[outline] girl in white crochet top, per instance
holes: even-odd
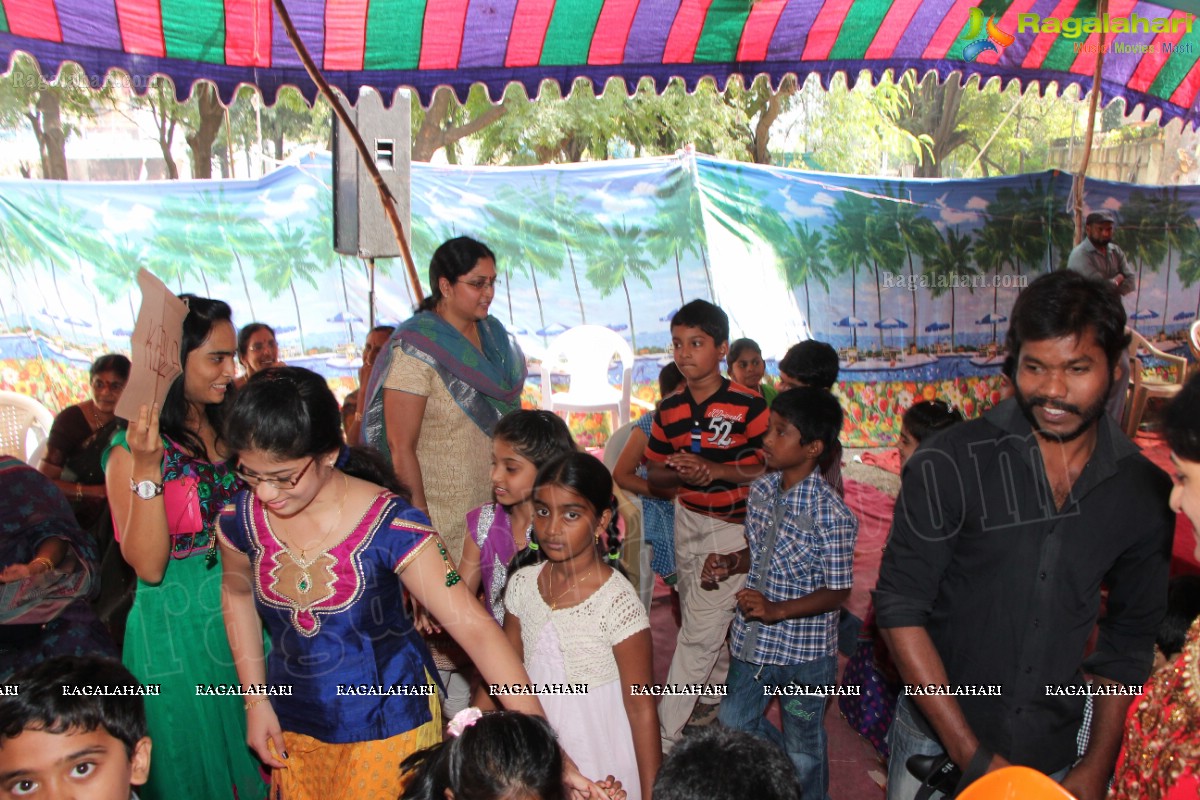
[[[544,464],[534,482],[534,535],[547,561],[518,570],[510,577],[505,596],[505,632],[523,659],[540,700],[564,750],[570,752],[584,775],[613,775],[623,784],[630,800],[648,799],[662,758],[655,698],[644,689],[651,683],[652,655],[648,617],[629,581],[604,563],[598,544],[613,521],[613,483],[607,468],[592,455],[573,451]],[[507,686],[508,691],[527,689]]]

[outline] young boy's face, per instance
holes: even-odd
[[[0,741],[0,798],[29,798],[37,800],[129,800],[132,786],[143,785],[148,777],[151,743],[147,736],[136,744],[132,758],[128,757],[124,744],[102,727],[92,731],[74,729],[62,734],[47,733],[41,730],[27,729],[16,737]]]
[[[822,448],[812,442],[802,444],[800,431],[782,416],[773,411],[769,415],[768,427],[763,440],[763,453],[768,470],[789,470],[814,461],[819,457]]]
[[[728,342],[716,344],[711,336],[698,327],[678,325],[671,327],[673,359],[687,381],[691,382],[719,372],[728,350]]]

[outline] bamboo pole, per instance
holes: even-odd
[[[310,77],[330,104],[334,113],[345,128],[352,140],[365,168],[375,184],[386,214],[398,242],[411,285],[418,303],[423,299],[423,293],[412,255],[395,204],[395,200],[374,163],[368,148],[347,112],[311,57],[293,24],[282,0],[273,0],[273,5],[288,36]]]
[[[1080,244],[1084,235],[1083,214],[1083,191],[1092,148],[1097,108],[1101,92],[1100,85],[1104,60],[1106,35],[1103,26],[1100,25],[1099,44],[1093,76],[1093,85],[1089,105],[1088,120],[1080,166],[1074,178],[1073,186],[1074,204],[1074,246]],[[1107,0],[1099,0],[1096,15],[1098,19],[1103,19],[1107,9]]]

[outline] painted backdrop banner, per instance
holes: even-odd
[[[729,312],[733,334],[759,341],[771,365],[793,343],[809,336],[834,343],[843,359],[839,392],[847,411],[845,441],[854,447],[891,442],[903,408],[920,397],[944,397],[973,415],[997,401],[1008,313],[1019,289],[1038,274],[1063,266],[1071,247],[1070,175],[1052,172],[970,182],[860,178],[764,167],[683,155],[679,157],[526,168],[472,168],[413,164],[411,243],[422,272],[438,243],[453,235],[475,235],[496,250],[501,281],[491,310],[515,333],[534,363],[553,336],[582,322],[607,326],[629,340],[637,353],[635,377],[639,399],[652,402],[657,371],[669,358],[669,319],[683,302],[699,297],[716,301]],[[4,182],[0,188],[0,387],[37,397],[55,411],[84,395],[86,365],[100,352],[128,349],[138,299],[134,279],[139,265],[149,269],[173,289],[227,300],[239,325],[258,320],[274,326],[288,362],[318,370],[343,394],[353,388],[369,317],[366,265],[332,252],[330,162],[318,157],[279,170],[261,180],[140,183]],[[1150,187],[1089,181],[1085,206],[1112,210],[1120,222],[1114,240],[1126,250],[1140,282],[1125,304],[1139,331],[1173,350],[1200,309],[1200,188]],[[378,261],[376,322],[396,322],[409,316],[413,298],[398,262]],[[590,439],[598,422],[588,420],[581,432]],[[535,380],[525,399],[537,403]]]

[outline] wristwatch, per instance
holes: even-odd
[[[135,481],[131,477],[130,484],[131,491],[143,500],[150,500],[162,494],[164,489],[164,484],[155,482],[151,480]]]

